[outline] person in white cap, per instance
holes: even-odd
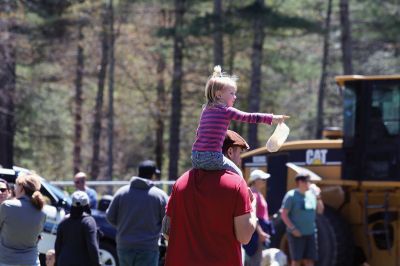
[[[56,262],[57,266],[66,266],[70,265],[83,266],[100,266],[98,241],[97,240],[97,226],[95,220],[90,214],[90,201],[88,195],[83,191],[76,191],[71,195],[72,203],[70,213],[65,220],[62,221],[58,227],[55,245]]]
[[[258,169],[251,171],[248,181],[248,184],[251,189],[256,200],[256,216],[258,219],[258,223],[255,231],[250,241],[247,245],[243,245],[246,252],[245,265],[248,266],[260,266],[262,259],[262,250],[268,248],[270,235],[272,233],[272,229],[268,214],[268,206],[263,194],[265,190],[266,184],[266,180],[270,178],[270,174]]]

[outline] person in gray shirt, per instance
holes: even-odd
[[[0,204],[0,265],[39,265],[38,251],[37,244],[39,240],[39,236],[44,226],[46,216],[43,210],[44,203],[44,199],[42,195],[39,191],[41,186],[40,179],[36,174],[24,173],[16,179],[15,189],[16,199],[7,200]]]
[[[132,266],[137,265],[158,266],[159,250],[158,244],[161,234],[161,228],[162,220],[165,214],[165,207],[168,200],[167,194],[162,190],[154,186],[151,180],[155,174],[160,174],[154,162],[155,161],[147,160],[139,163],[138,173],[139,177],[133,176],[130,181],[130,184],[120,188],[116,193],[107,211],[106,218],[117,230],[116,240],[118,257],[120,266]]]

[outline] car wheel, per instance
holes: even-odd
[[[99,249],[100,255],[100,259],[101,265],[108,266],[118,266],[118,259],[116,250],[115,246],[108,242],[103,242],[105,241],[101,242],[100,241]]]

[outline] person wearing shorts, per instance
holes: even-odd
[[[281,211],[281,217],[287,228],[287,234],[289,246],[289,251],[292,259],[291,266],[300,266],[302,261],[305,266],[313,266],[314,262],[318,260],[317,241],[316,214],[322,214],[324,207],[323,203],[319,195],[321,190],[316,186],[312,189],[310,189],[310,176],[305,173],[298,173],[295,178],[297,187],[294,189],[287,192],[283,200]]]

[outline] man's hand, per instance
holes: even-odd
[[[297,237],[301,237],[302,236],[300,231],[297,229],[295,229],[291,232],[293,236]]]
[[[272,122],[274,124],[278,124],[283,122],[287,119],[291,117],[290,116],[284,115],[273,115]]]
[[[259,241],[260,242],[262,243],[270,239],[270,235],[266,233],[263,231],[259,232],[258,231]]]

